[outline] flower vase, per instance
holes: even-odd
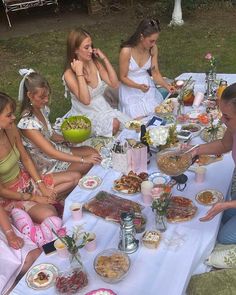
[[[184,114],[184,105],[183,100],[181,97],[178,102],[177,115],[178,116],[180,116]]]
[[[210,78],[213,82],[213,84],[216,80],[216,67],[214,67],[210,69],[209,72],[209,76]]]
[[[77,267],[79,266],[83,266],[82,261],[81,263],[81,258],[80,253],[77,248],[75,249],[69,250],[70,256],[69,254],[69,259],[71,268]]]
[[[156,229],[160,231],[161,232],[162,232],[166,231],[167,227],[167,218],[165,213],[159,212],[156,209],[155,217]]]

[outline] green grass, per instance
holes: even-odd
[[[208,52],[212,52],[217,59],[217,72],[236,73],[236,61],[235,57],[236,39],[235,31],[236,23],[236,8],[216,8],[209,10],[198,10],[184,17],[185,25],[180,27],[167,27],[169,20],[165,18],[161,19],[162,29],[158,43],[159,51],[159,63],[160,69],[163,75],[173,78],[184,72],[204,72],[206,69],[206,63],[203,56]],[[70,107],[70,101],[64,98],[64,90],[61,82],[61,78],[63,71],[65,51],[65,42],[68,30],[61,31],[53,31],[4,40],[0,40],[0,90],[5,92],[15,98],[17,97],[19,83],[21,78],[17,71],[21,68],[30,67],[38,71],[46,77],[51,85],[52,91],[51,120],[54,121],[56,117],[65,114]],[[118,70],[118,61],[119,47],[121,40],[126,38],[134,29],[139,21],[133,16],[127,13],[127,17],[116,15],[109,20],[105,18],[95,26],[86,26],[86,29],[92,34],[94,41],[94,45],[101,48],[109,57],[116,70]]]

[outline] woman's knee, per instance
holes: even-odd
[[[113,121],[113,135],[115,135],[120,129],[120,124],[119,120],[115,118]]]
[[[217,239],[219,243],[224,244],[236,244],[236,229],[235,231],[236,225],[236,216],[234,216],[220,228]]]
[[[76,171],[72,171],[70,172],[72,185],[74,188],[78,183],[82,176],[80,172]]]
[[[37,223],[41,223],[45,218],[54,216],[58,216],[58,214],[54,206],[50,205],[43,205],[37,204],[37,205],[31,208],[28,212],[28,213],[31,217],[33,221]]]

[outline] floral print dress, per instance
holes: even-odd
[[[69,162],[65,162],[54,159],[49,156],[43,152],[40,148],[30,141],[27,137],[23,136],[23,143],[25,147],[30,154],[40,174],[46,174],[50,173],[63,171],[67,170],[70,164]],[[51,136],[53,135],[53,130],[51,125],[49,121],[49,113],[50,111],[48,107],[40,109],[46,121],[47,127],[45,127],[43,123],[33,114],[27,114],[21,118],[18,124],[18,128],[22,130],[30,129],[31,130],[38,130],[44,137],[47,140],[59,151],[67,153],[72,154],[70,148],[65,145],[60,143],[56,143],[51,140]]]

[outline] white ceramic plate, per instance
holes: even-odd
[[[127,129],[140,131],[141,125],[142,123],[140,121],[136,120],[132,120],[128,122],[126,122],[125,126]]]
[[[140,193],[140,191],[132,193],[128,193],[128,190],[118,190],[114,187],[112,187],[113,191],[115,191],[115,192],[127,195],[134,195]]]
[[[36,290],[41,289],[46,289],[52,286],[58,274],[58,270],[57,267],[52,264],[47,263],[44,263],[37,265],[30,269],[27,274],[26,277],[26,281],[29,287]],[[40,281],[38,277],[38,275],[41,271],[43,273],[47,276],[47,280]]]
[[[206,189],[208,190],[204,190],[198,193],[195,198],[198,203],[202,205],[209,206],[210,206],[216,203],[224,200],[224,197],[222,193],[216,190],[212,189]],[[204,198],[203,194],[207,192],[210,192],[212,195],[213,196],[208,199],[206,195],[206,198]]]
[[[97,176],[93,176],[87,175],[80,179],[79,184],[80,187],[84,189],[93,189],[97,187],[102,183],[102,179],[101,178]]]
[[[190,123],[188,124],[184,124],[181,126],[181,130],[187,130],[191,132],[192,136],[194,136],[194,137],[199,135],[202,129],[201,125],[194,123]]]
[[[159,184],[166,184],[170,182],[171,181],[171,177],[162,173],[158,172],[154,172],[149,175],[148,179],[154,183],[154,185]]]

